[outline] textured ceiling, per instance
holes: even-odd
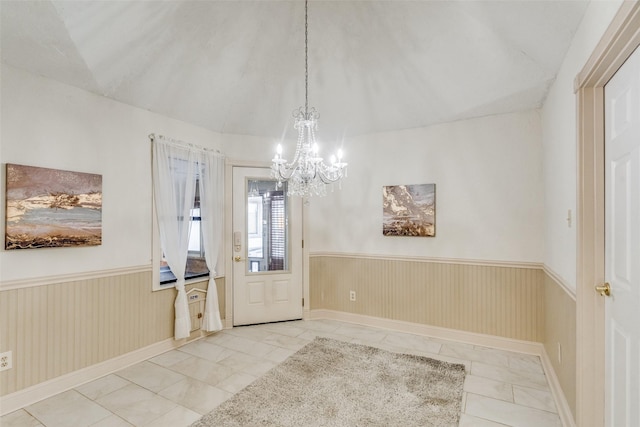
[[[2,62],[123,102],[208,128],[216,132],[275,137],[293,137],[291,112],[304,103],[304,1],[10,1],[0,1]],[[424,126],[461,119],[541,107],[588,3],[584,1],[399,1],[311,1],[309,5],[309,103],[320,111],[319,131],[323,139]]]

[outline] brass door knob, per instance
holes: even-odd
[[[600,293],[601,296],[610,296],[611,294],[611,288],[609,283],[604,283],[603,285],[597,286],[595,288],[596,291]]]
[[[242,256],[235,256],[234,259],[235,262],[239,262],[244,260],[240,257]]]

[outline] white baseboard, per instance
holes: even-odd
[[[536,355],[540,357],[545,374],[548,379],[551,391],[564,427],[575,427],[576,425],[571,411],[549,358],[542,343],[525,341],[506,338],[426,325],[350,313],[322,309],[309,311],[308,319],[328,319],[375,327],[419,335],[461,342],[504,350]]]
[[[167,351],[177,348],[193,340],[188,341],[184,340],[176,341],[171,338],[131,352],[52,379],[1,397],[0,402],[0,415],[4,415],[44,399],[86,383],[124,368],[156,356]]]
[[[569,405],[563,392],[558,378],[552,365],[549,357],[543,345],[542,353],[540,355],[544,371],[550,385],[551,391],[555,401],[558,412],[564,427],[576,427],[575,421]]]
[[[450,340],[511,351],[530,354],[540,355],[544,346],[540,343],[513,339],[464,331],[402,321],[330,310],[318,309],[320,310],[311,310],[309,319],[328,319],[393,330],[396,331]]]

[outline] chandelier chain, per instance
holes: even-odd
[[[305,0],[305,115],[308,116],[308,0]]]

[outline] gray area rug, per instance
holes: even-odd
[[[195,423],[191,427],[239,426],[458,426],[465,372],[464,365],[447,363],[425,357],[394,353],[362,345],[351,344],[326,338],[317,338]]]

